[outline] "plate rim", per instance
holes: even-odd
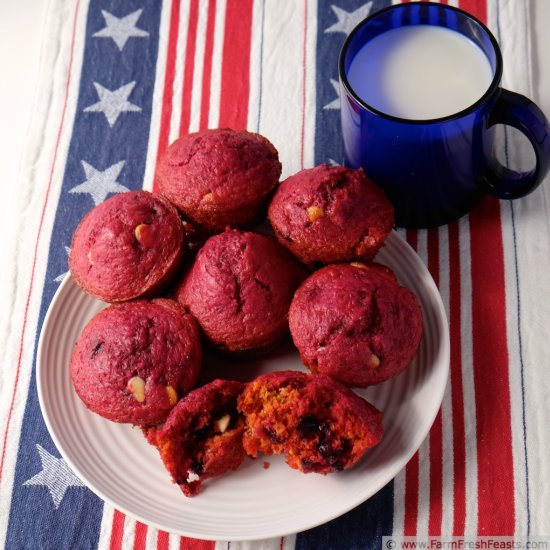
[[[215,535],[194,530],[174,529],[126,508],[115,501],[92,483],[75,463],[60,441],[56,428],[50,418],[44,392],[44,375],[43,358],[50,319],[54,314],[59,302],[66,291],[67,286],[76,284],[69,272],[56,290],[48,307],[41,329],[37,348],[36,365],[36,384],[40,409],[49,434],[61,456],[73,471],[97,497],[115,509],[136,520],[157,529],[177,535],[211,541],[250,541],[287,536],[320,526],[341,516],[365,502],[393,480],[400,471],[404,468],[426,439],[431,429],[442,404],[449,378],[450,366],[450,337],[448,319],[440,292],[427,267],[418,254],[403,237],[393,230],[386,240],[399,247],[403,247],[415,262],[423,268],[423,284],[428,287],[436,312],[437,325],[442,337],[437,355],[439,362],[444,364],[437,376],[445,381],[438,386],[438,394],[432,403],[433,408],[419,440],[420,444],[395,461],[390,469],[391,474],[369,485],[369,495],[365,497],[360,493],[333,513],[330,509],[324,517],[301,522],[300,526],[293,530],[275,528],[268,533],[260,534],[246,534],[239,536]]]

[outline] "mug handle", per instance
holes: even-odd
[[[542,182],[550,167],[550,126],[545,116],[536,104],[523,95],[500,88],[500,93],[491,111],[488,122],[489,127],[498,124],[509,125],[519,130],[528,138],[535,152],[536,164],[534,169],[528,172],[517,172],[502,165],[495,159],[494,164],[484,177],[487,192],[502,199],[515,199],[526,195],[532,191]]]

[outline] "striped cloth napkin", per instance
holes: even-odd
[[[329,549],[380,548],[382,535],[550,535],[550,438],[547,426],[550,410],[548,331],[550,324],[550,286],[546,283],[550,254],[550,214],[548,182],[527,198],[510,203],[487,199],[465,218],[436,230],[400,231],[428,266],[440,290],[450,323],[451,349],[450,379],[440,412],[426,440],[403,471],[372,498],[344,516],[308,531],[259,542],[202,541],[166,533],[132,519],[98,499],[70,470],[49,437],[37,400],[35,369],[37,341],[49,303],[67,271],[67,254],[72,232],[83,214],[112,194],[141,187],[151,189],[155,162],[170,142],[182,133],[221,126],[259,131],[279,148],[284,177],[322,162],[342,163],[336,59],[345,36],[360,19],[389,4],[389,0],[126,0],[50,0],[33,121],[19,182],[18,220],[11,255],[3,262],[11,303],[2,305],[0,336],[3,364],[0,374],[0,545],[8,549],[220,549]],[[529,5],[528,0],[448,0],[488,23],[503,48],[505,63],[504,86],[532,96]]]

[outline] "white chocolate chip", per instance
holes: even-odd
[[[90,249],[87,255],[88,260],[91,266],[92,265],[94,264],[92,254],[92,250]]]
[[[380,364],[380,359],[377,355],[373,354],[372,354],[370,358],[370,362],[371,366],[375,368],[379,366]]]
[[[212,202],[214,198],[214,196],[212,192],[209,192],[202,197],[201,202]]]
[[[224,433],[227,429],[229,425],[231,418],[230,414],[226,414],[214,422],[214,425],[216,432],[220,433]]]
[[[128,388],[138,402],[143,403],[145,399],[145,381],[138,376],[133,376],[128,382]]]
[[[319,207],[315,206],[311,206],[306,209],[309,222],[313,222],[320,218],[325,216],[325,212]]]
[[[146,224],[140,224],[135,227],[134,232],[135,237],[140,243],[143,239],[144,235],[144,232],[148,229],[145,229],[149,226]]]
[[[188,475],[186,479],[186,482],[189,483],[200,480],[200,476],[195,472],[191,470],[188,470]]]
[[[350,265],[357,268],[363,269],[367,269],[367,267],[364,263],[358,262],[351,262]]]
[[[178,400],[178,396],[176,391],[173,387],[169,385],[170,386],[166,386],[166,391],[168,396],[169,402],[172,406],[176,404]]]

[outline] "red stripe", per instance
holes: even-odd
[[[404,518],[404,536],[416,536],[417,532],[418,509],[419,489],[419,459],[418,452],[416,452],[406,466],[405,473]],[[410,246],[416,251],[418,247],[418,231],[415,229],[406,229],[406,239]]]
[[[210,102],[211,88],[211,75],[213,51],[216,7],[216,0],[210,0],[208,7],[208,14],[206,30],[204,60],[202,82],[202,87],[201,106],[199,126],[201,130],[208,128],[208,118]]]
[[[453,427],[453,470],[454,478],[453,501],[453,536],[460,536],[465,534],[466,501],[465,459],[466,453],[464,412],[464,401],[462,375],[461,320],[461,278],[459,228],[457,221],[448,225],[449,255],[449,319],[450,341],[450,372]]]
[[[8,436],[10,429],[14,406],[20,375],[23,351],[28,319],[28,315],[31,297],[34,289],[34,282],[38,250],[41,239],[45,215],[49,201],[50,194],[53,178],[54,169],[57,161],[61,136],[64,125],[72,73],[77,17],[80,3],[78,0],[75,5],[73,15],[69,61],[61,117],[55,143],[54,152],[49,174],[48,181],[38,227],[37,235],[33,252],[33,258],[30,276],[30,281],[25,306],[18,353],[18,357],[15,372],[15,377],[2,445],[2,450],[0,460],[0,481],[2,478],[5,456]]]
[[[506,333],[506,312],[504,263],[500,208],[498,199],[488,198],[470,214],[470,231],[472,266],[472,324],[476,413],[478,476],[478,534],[483,535],[510,535],[514,533],[515,520],[514,479],[510,405],[509,364]],[[461,0],[460,7],[486,23],[487,17],[487,0]],[[496,502],[504,505],[495,506]]]
[[[307,89],[306,91],[307,80],[307,46],[308,24],[308,0],[304,0],[304,19],[303,42],[302,67],[303,90],[302,91],[302,110],[301,133],[300,160],[300,165],[302,169],[304,168],[305,146],[306,107]]]
[[[158,531],[157,536],[157,550],[168,550],[169,546],[169,533],[165,531]]]
[[[486,22],[487,16],[487,7],[486,0],[460,0],[459,7],[469,13],[483,22]]]
[[[180,15],[180,0],[172,0],[167,50],[166,69],[163,94],[159,133],[159,138],[157,154],[157,160],[164,152],[168,146],[170,130],[170,122],[172,110],[173,93],[173,89],[175,74],[176,56],[178,37],[178,23]],[[157,190],[155,181],[152,189]]]
[[[111,529],[111,535],[109,549],[112,550],[120,550],[122,547],[123,534],[124,530],[125,515],[117,510],[114,511]]]
[[[199,5],[198,0],[190,0],[190,7],[187,34],[187,44],[186,42],[184,73],[183,77],[182,104],[179,134],[183,135],[189,132],[189,128],[191,115],[191,106],[193,86],[194,65],[194,61],[196,49],[197,25],[198,21]]]
[[[223,57],[221,79],[220,116],[219,127],[229,127],[239,130],[246,129],[248,116],[249,84],[250,54],[253,6],[253,0],[227,0],[223,51]]]
[[[418,508],[419,482],[419,459],[418,452],[416,452],[406,466],[405,477],[404,519],[404,536],[416,536],[417,532]]]
[[[146,542],[148,527],[144,524],[136,520],[135,525],[134,546],[134,550],[145,550],[146,546]]]
[[[478,534],[483,535],[513,535],[515,515],[514,498],[514,472],[513,468],[508,355],[506,333],[506,309],[504,263],[499,200],[492,198],[486,200],[470,214],[472,293],[472,324],[475,397],[476,404],[478,481]]]
[[[430,477],[430,483],[429,487],[430,497],[430,503],[428,525],[428,534],[436,536],[441,535],[442,514],[443,472],[443,431],[441,409],[437,415],[429,435]],[[427,233],[428,268],[435,282],[439,287],[440,279],[439,229],[429,229]]]
[[[215,550],[215,542],[211,541],[207,541],[201,540],[185,537],[181,537],[180,540],[180,547],[179,545],[180,550]]]

